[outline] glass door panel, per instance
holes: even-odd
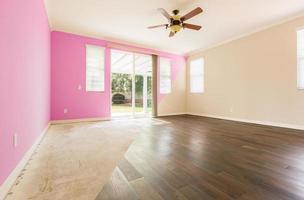
[[[152,72],[151,75],[148,75],[147,80],[147,111],[149,115],[152,115]]]
[[[143,83],[144,85],[143,79],[143,75],[135,75],[135,113],[142,113],[144,112],[143,105],[144,107],[143,94],[144,96],[143,89]]]
[[[133,85],[132,87],[133,67],[133,54],[127,52],[121,51],[111,50],[111,68],[112,90],[111,98],[112,102],[112,116],[120,116],[131,115],[133,114],[132,105],[132,91]]]
[[[151,82],[152,70],[152,57],[148,55],[136,54],[135,55],[135,85],[135,114],[141,114],[145,115],[149,113],[149,108],[148,110],[149,104],[149,98],[151,103],[152,97],[149,97],[149,93],[150,92],[150,96],[152,93],[151,89],[149,91],[149,80]],[[150,88],[151,88],[151,83],[150,82]]]

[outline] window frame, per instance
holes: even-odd
[[[205,59],[202,57],[198,58],[197,58],[190,60],[189,65],[189,92],[192,94],[204,94],[205,92]],[[192,63],[199,61],[201,60],[202,62],[202,68],[201,73],[202,74],[192,75]],[[193,81],[193,77],[196,78],[201,78],[202,86],[201,90],[198,90],[194,91],[192,87]]]
[[[168,94],[172,93],[172,68],[171,59],[163,57],[160,57],[159,62],[159,90],[160,94]],[[169,74],[167,75],[162,75],[162,61],[165,61],[169,63]],[[167,92],[167,89],[166,91],[162,91],[162,86],[161,88],[162,83],[163,79],[162,81],[163,78],[168,79],[169,79],[170,84]],[[168,81],[167,79],[166,81]]]
[[[297,89],[300,90],[304,90],[304,27],[303,27],[296,29],[296,40],[297,62]],[[302,32],[302,39],[303,43],[302,45],[302,49],[300,49],[299,44],[299,32]],[[303,50],[302,55],[299,55],[299,50]]]
[[[85,77],[86,85],[86,92],[105,92],[105,70],[106,64],[105,60],[106,48],[103,46],[96,45],[92,44],[86,44],[85,46],[86,56],[85,61],[86,59],[86,73]],[[101,88],[97,88],[89,87],[90,85],[88,83],[88,48],[91,48],[89,47],[102,50],[103,56],[102,60],[103,60],[102,64],[103,64],[101,68],[101,76],[103,84],[102,84]]]

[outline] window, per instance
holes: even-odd
[[[199,59],[191,61],[190,66],[190,89],[191,93],[203,93],[204,91],[204,59]]]
[[[166,94],[171,93],[171,63],[169,59],[164,58],[160,58],[160,93],[162,94]]]
[[[299,89],[304,89],[304,29],[302,29],[297,31],[297,64],[298,62],[297,72],[298,76],[297,85]]]
[[[104,49],[105,48],[91,45],[86,45],[86,91],[104,91],[104,64],[105,66],[104,57]]]

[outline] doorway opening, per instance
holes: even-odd
[[[146,117],[147,116],[152,116],[152,56],[148,55],[140,54],[117,50],[111,50],[111,103],[111,117],[118,117],[131,116],[135,117],[140,116]]]

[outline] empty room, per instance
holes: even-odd
[[[0,200],[304,200],[304,0],[93,0],[0,0]]]

